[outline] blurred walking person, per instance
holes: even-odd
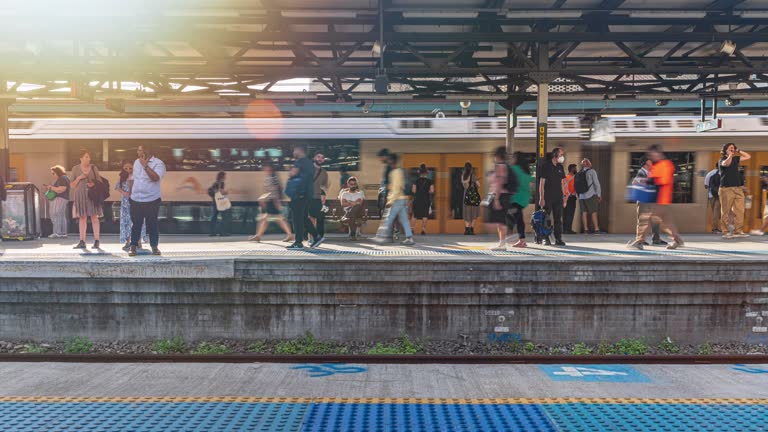
[[[493,251],[505,251],[507,238],[507,214],[510,204],[510,192],[508,183],[510,177],[507,162],[507,153],[504,145],[496,148],[494,155],[494,169],[491,178],[489,192],[492,196],[492,202],[488,203],[490,208],[489,223],[495,225],[499,241],[498,245],[490,249]]]
[[[667,249],[675,249],[685,246],[669,210],[669,206],[672,202],[675,166],[664,154],[659,145],[652,145],[647,152],[647,157],[653,162],[647,179],[657,187],[656,203],[646,207],[638,219],[637,234],[634,242],[630,243],[627,247],[643,250],[643,243],[650,229],[653,218],[658,218],[661,224],[661,228],[671,236],[673,240],[672,244],[667,245]]]
[[[649,174],[653,165],[652,161],[646,157],[642,160],[642,164],[635,177],[632,182],[633,185],[648,185]],[[667,245],[668,243],[660,238],[660,224],[657,218],[651,218],[652,242],[653,245]],[[646,214],[652,212],[654,203],[645,203],[637,202],[637,221],[638,225],[642,214]],[[649,245],[643,238],[643,245],[645,246]]]
[[[308,212],[309,216],[307,223],[312,225],[307,227],[308,231],[312,234],[312,241],[309,248],[317,248],[325,239],[325,217],[328,209],[325,204],[327,195],[330,185],[327,171],[322,166],[325,161],[323,153],[316,153],[313,158],[314,173],[313,178],[313,194],[309,204]]]
[[[380,244],[390,241],[393,236],[394,221],[398,220],[402,226],[406,239],[400,244],[407,245],[414,245],[413,235],[408,217],[407,202],[407,196],[405,192],[406,183],[404,170],[398,167],[398,156],[395,154],[389,154],[387,158],[389,173],[387,192],[387,200],[386,207],[388,211],[382,226],[376,236],[371,240]]]
[[[285,232],[286,236],[282,241],[293,243],[295,239],[288,224],[283,215],[282,209],[283,191],[279,179],[276,174],[274,165],[270,162],[262,167],[265,173],[265,178],[263,186],[264,194],[259,197],[260,212],[258,226],[256,234],[248,239],[259,243],[267,228],[270,221],[276,222],[281,228]]]
[[[286,193],[291,199],[290,203],[292,215],[292,220],[294,235],[294,243],[287,247],[288,249],[295,250],[300,250],[304,248],[303,244],[305,233],[309,228],[313,232],[313,227],[308,221],[308,208],[314,192],[313,177],[314,171],[314,165],[306,156],[306,147],[299,145],[294,148],[293,153],[295,161],[290,173],[290,178],[286,188]]]
[[[527,247],[525,230],[524,211],[530,203],[531,197],[531,183],[532,179],[528,158],[521,152],[515,152],[513,155],[513,160],[510,168],[514,179],[514,190],[510,199],[510,207],[508,211],[507,223],[510,231],[516,229],[518,236],[517,242],[512,245],[512,247],[521,248]]]
[[[705,188],[708,193],[708,204],[712,213],[712,233],[715,234],[723,233],[720,228],[722,216],[719,192],[721,181],[719,162],[711,171],[706,174],[704,181]]]

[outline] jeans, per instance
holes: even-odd
[[[311,220],[307,219],[308,227],[308,232],[313,233],[313,237],[318,238],[323,237],[325,232],[325,214],[321,211],[323,204],[321,199],[312,199],[310,203],[308,212],[310,217],[311,216],[316,219],[316,225],[312,226]]]
[[[53,226],[53,234],[60,235],[67,235],[67,218],[66,214],[67,206],[69,201],[67,199],[60,197],[56,197],[50,204],[50,214]]]
[[[157,248],[159,241],[159,233],[158,216],[161,199],[148,202],[138,202],[130,199],[130,206],[132,226],[131,231],[131,246],[138,246],[141,235],[142,228],[146,222],[146,230],[149,237],[150,247]]]
[[[552,221],[554,230],[554,236],[556,240],[560,241],[562,237],[563,204],[561,199],[559,200],[555,200],[551,202],[545,200],[545,211],[547,215],[552,217]]]
[[[572,226],[575,214],[576,208],[577,197],[574,195],[570,195],[567,200],[567,204],[564,211],[563,222],[563,227],[566,232],[572,232]]]
[[[232,209],[231,208],[225,211],[219,211],[214,203],[213,207],[213,211],[210,223],[210,234],[214,235],[218,233],[216,228],[218,215],[221,214],[222,218],[221,230],[221,234],[230,234],[231,226]]]
[[[410,226],[407,208],[407,199],[402,199],[400,200],[396,200],[389,209],[384,222],[384,230],[388,238],[392,238],[392,229],[396,219],[398,219],[403,228],[404,232],[406,238],[411,238],[413,234]]]

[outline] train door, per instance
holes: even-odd
[[[402,165],[406,172],[411,185],[418,177],[419,166],[423,163],[427,166],[428,176],[433,182],[435,186],[435,193],[428,227],[428,231],[451,234],[460,234],[464,232],[463,211],[463,187],[461,181],[461,175],[464,165],[468,161],[475,167],[476,175],[481,181],[481,192],[484,181],[481,171],[482,163],[482,154],[403,154],[402,159]],[[482,232],[482,225],[479,220],[475,225],[476,232]],[[418,227],[413,227],[415,231]]]
[[[22,182],[26,180],[25,171],[25,155],[23,154],[14,153],[10,155],[9,163],[10,167],[9,179],[6,179],[7,182]]]
[[[751,197],[751,206],[748,199],[745,206],[744,223],[743,230],[746,232],[754,227],[760,227],[754,223],[762,216],[762,209],[759,204],[761,201],[762,191],[760,178],[756,172],[764,165],[768,170],[768,154],[760,153],[753,153],[752,158],[748,161],[740,164],[739,171],[743,182],[747,189],[747,195]],[[713,152],[710,166],[708,166],[707,172],[714,168],[718,163],[721,157],[721,152]],[[707,209],[708,217],[707,232],[711,231],[712,227],[712,210],[708,205]],[[726,230],[727,226],[720,229]],[[750,205],[749,209],[746,205]]]

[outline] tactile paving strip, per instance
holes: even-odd
[[[451,399],[357,399],[309,398],[207,397],[70,398],[62,397],[1,397],[0,402],[0,429],[12,431],[135,431],[139,432],[172,431],[349,431],[381,432],[482,431],[590,432],[604,431],[659,432],[714,431],[764,431],[768,420],[768,401],[755,399]]]

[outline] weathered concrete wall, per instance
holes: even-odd
[[[768,319],[768,270],[763,262],[720,263],[690,262],[639,263],[612,261],[573,263],[533,261],[524,262],[460,261],[416,261],[412,257],[406,260],[329,260],[297,261],[245,259],[165,264],[132,269],[130,264],[114,264],[119,278],[113,277],[103,264],[66,269],[50,264],[44,272],[30,264],[13,263],[0,266],[0,339],[58,340],[81,334],[95,340],[141,340],[179,336],[192,340],[215,338],[251,339],[296,337],[309,330],[322,339],[382,339],[402,334],[438,339],[501,340],[530,340],[549,343],[611,341],[627,337],[642,337],[654,342],[669,335],[678,343],[767,341],[768,334],[759,330]]]

